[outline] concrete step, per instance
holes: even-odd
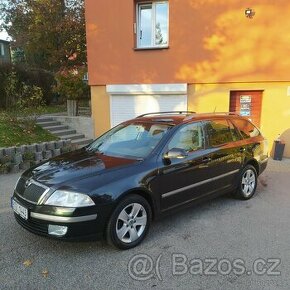
[[[37,118],[37,123],[50,122],[54,121],[53,118],[47,117],[40,117],[42,118]]]
[[[93,140],[94,139],[86,138],[84,134],[76,132],[76,130],[71,128],[67,125],[64,125],[60,122],[53,119],[53,117],[42,117],[37,120],[37,124],[41,126],[45,129],[49,131],[53,134],[61,139],[69,139],[71,140],[71,144],[78,146],[76,147],[81,147],[86,145],[92,142]],[[85,107],[81,107],[80,111],[82,115],[91,115],[90,108]]]
[[[68,129],[66,130],[62,130],[54,131],[51,133],[57,136],[62,138],[62,136],[70,135],[75,134],[76,134],[76,130],[72,129]]]
[[[44,122],[38,122],[36,123],[44,128],[50,127],[53,126],[61,125],[61,123],[57,121],[48,121]]]
[[[61,139],[68,139],[72,140],[85,138],[85,135],[84,134],[80,134],[76,133],[77,134],[73,134],[65,135],[61,136]]]
[[[83,138],[79,139],[76,139],[71,141],[72,144],[77,145],[81,145],[83,146],[88,144],[93,141],[93,139]]]
[[[44,129],[51,131],[49,132],[51,132],[63,130],[68,129],[70,128],[66,125],[57,125],[55,126],[49,126]]]

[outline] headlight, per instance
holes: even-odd
[[[45,203],[45,205],[61,206],[66,207],[82,207],[91,206],[95,205],[95,204],[89,196],[84,194],[73,192],[68,191],[56,190],[48,199]]]

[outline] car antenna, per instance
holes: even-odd
[[[213,112],[214,114],[216,111],[216,105]]]

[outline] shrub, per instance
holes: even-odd
[[[18,101],[17,96],[19,95],[19,91],[24,84],[30,87],[34,86],[40,88],[43,94],[43,100],[46,104],[50,104],[55,98],[56,93],[52,90],[56,83],[53,74],[44,70],[28,68],[22,65],[14,65],[0,64],[0,108],[7,109],[14,105]]]
[[[74,100],[78,100],[84,98],[88,98],[89,94],[89,88],[88,84],[83,81],[83,77],[85,72],[85,68],[73,68],[75,69],[65,70],[59,71],[56,75],[56,79],[57,83],[55,87],[54,86],[54,91],[59,94],[64,99]]]
[[[15,72],[11,71],[8,76],[6,83],[4,87],[7,99],[6,102],[6,106],[10,109],[8,109],[1,115],[4,120],[14,126],[20,127],[29,134],[36,129],[36,121],[39,116],[43,113],[45,109],[44,105],[43,94],[41,88],[34,85],[28,85],[23,82],[19,81]]]

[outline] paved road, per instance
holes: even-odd
[[[225,196],[193,208],[185,210],[153,224],[149,235],[140,247],[127,251],[118,251],[101,242],[76,242],[72,243],[56,241],[36,236],[24,230],[15,222],[9,206],[10,195],[19,174],[0,176],[0,289],[151,289],[189,289],[290,289],[290,209],[290,160],[280,162],[272,161],[259,184],[256,196],[252,200],[241,202]],[[278,276],[250,274],[249,270],[257,270],[262,273],[265,268],[269,272],[282,272]],[[245,263],[247,271],[244,273],[234,267],[234,262]],[[269,258],[282,262],[272,270],[267,268],[274,264]],[[143,264],[151,271],[140,273]],[[150,268],[152,260],[154,265],[152,271]],[[140,253],[146,255],[139,258]],[[200,276],[200,270],[204,270]]]

